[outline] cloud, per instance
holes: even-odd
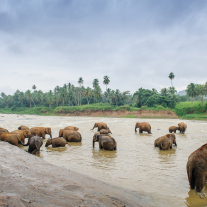
[[[111,81],[108,87],[115,89],[135,91],[140,87],[159,90],[170,85],[169,73],[174,71],[175,77],[173,83],[177,90],[183,90],[191,82],[204,83],[207,75],[206,65],[207,61],[206,46],[206,33],[207,27],[205,23],[207,15],[207,1],[171,1],[165,0],[157,1],[153,0],[149,1],[115,0],[106,1],[84,0],[76,1],[56,0],[28,1],[24,0],[18,1],[12,0],[8,1],[2,0],[0,4],[0,76],[3,77],[0,83],[0,92],[10,93],[18,90],[25,91],[29,89],[35,84],[39,90],[48,91],[58,85],[70,82],[76,86],[79,77],[83,77],[85,86],[92,86],[93,78],[98,78],[103,91],[106,87],[102,84],[104,75],[108,75]]]

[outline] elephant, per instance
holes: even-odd
[[[42,127],[33,127],[35,128],[31,128],[30,131],[32,135],[37,135],[43,138],[44,139],[45,139],[45,135],[48,134],[50,135],[50,138],[52,138],[52,134],[51,129],[49,126],[48,128]]]
[[[43,138],[39,136],[38,136],[34,135],[36,136],[32,136],[28,139],[28,143],[27,144],[23,144],[23,146],[29,146],[28,151],[30,154],[36,154],[39,150],[40,152],[40,148],[43,144]]]
[[[176,133],[176,130],[180,129],[179,128],[175,126],[171,126],[170,128],[169,126],[169,133],[173,133],[172,132]]]
[[[148,123],[144,122],[140,123],[138,121],[135,125],[135,133],[136,132],[138,131],[136,129],[139,128],[139,133],[143,133],[141,132],[146,131],[149,133],[147,134],[152,134],[151,131],[151,125]]]
[[[0,132],[10,132],[8,130],[4,128],[0,128]]]
[[[79,130],[79,128],[71,126],[68,126],[64,128],[64,130],[68,130],[77,131]]]
[[[59,133],[59,137],[63,137],[67,142],[81,142],[82,140],[82,136],[79,132],[75,131],[60,129]]]
[[[180,133],[184,134],[187,128],[187,125],[184,123],[182,122],[178,124],[178,130],[180,130]]]
[[[93,129],[90,130],[92,130],[97,127],[98,127],[98,130],[96,131],[100,131],[102,129],[109,129],[109,127],[107,126],[108,125],[103,122],[98,122],[100,123],[95,123]]]
[[[30,130],[15,130],[10,133],[18,134],[17,135],[19,136],[20,140],[22,140],[23,143],[25,143],[25,138],[29,138],[31,135],[31,134]]]
[[[47,146],[52,145],[53,148],[59,147],[63,147],[67,144],[68,144],[64,138],[62,137],[56,137],[58,138],[48,139],[45,145],[45,147],[49,147]]]
[[[201,192],[206,182],[207,178],[207,143],[206,143],[192,153],[188,158],[187,164],[186,167],[187,171],[188,179],[191,189],[196,189],[196,192]]]
[[[109,130],[111,129],[101,129],[100,132],[100,134],[107,134],[111,133],[111,134],[113,133]]]
[[[117,150],[117,144],[114,138],[113,138],[109,135],[105,135],[97,133],[95,133],[93,137],[93,149],[95,146],[95,142],[99,142],[99,149],[103,149],[113,151],[113,150]]]
[[[18,130],[30,130],[29,127],[21,125],[22,126],[18,127]]]
[[[177,146],[176,139],[175,135],[173,134],[167,134],[163,136],[158,138],[154,141],[154,145],[155,147],[159,147],[160,150],[163,150],[172,149],[172,145],[175,144],[175,146]]]
[[[17,134],[15,134],[7,132],[3,132],[1,133],[0,134],[0,140],[3,141],[4,141],[16,146],[20,146],[19,145],[20,142],[23,146],[24,143],[22,142]]]

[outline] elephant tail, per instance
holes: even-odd
[[[195,178],[193,174],[195,173],[193,173],[194,169],[194,166],[193,168],[192,163],[188,164],[190,163],[187,163],[187,168],[186,166],[187,170],[187,173],[189,182],[191,189],[195,189]]]

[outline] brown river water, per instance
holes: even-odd
[[[58,136],[59,129],[69,126],[74,126],[79,127],[79,131],[83,138],[82,143],[70,143],[71,147],[67,146],[62,148],[55,148],[42,146],[38,156],[52,164],[66,168],[89,176],[94,178],[116,186],[138,192],[140,194],[149,196],[153,202],[148,204],[151,206],[172,206],[207,207],[207,183],[202,192],[206,194],[205,198],[201,199],[199,195],[194,190],[190,190],[186,170],[186,165],[188,157],[192,152],[207,142],[207,122],[201,121],[195,121],[183,120],[188,126],[185,135],[176,133],[177,147],[166,151],[162,151],[154,147],[154,140],[159,137],[168,133],[169,126],[177,125],[181,120],[177,119],[151,119],[95,117],[79,117],[49,116],[21,115],[11,114],[13,115],[0,114],[0,127],[6,128],[10,131],[17,129],[18,126],[23,125],[30,127],[40,126],[51,127],[53,138]],[[117,140],[117,151],[111,151],[99,150],[98,143],[95,144],[95,148],[92,147],[92,138],[97,129],[91,130],[95,122],[105,122],[110,128],[113,134],[111,135]],[[152,134],[142,133],[144,134],[135,133],[134,128],[136,122],[147,122],[151,124],[152,128]],[[27,150],[27,147],[20,147],[24,150]]]

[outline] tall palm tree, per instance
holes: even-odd
[[[37,86],[36,88],[36,85],[33,85],[32,88],[34,90],[36,90]]]
[[[75,99],[73,90],[71,89],[69,89],[68,96],[68,102],[70,107],[71,105],[74,100]]]
[[[108,76],[104,76],[104,79],[103,84],[106,85],[106,92],[107,90],[107,85],[108,85],[110,81]]]
[[[27,101],[28,102],[30,103],[30,107],[31,109],[32,96],[32,94],[30,90],[28,90],[25,92],[25,96]]]
[[[93,82],[93,88],[96,89],[99,85],[99,80],[98,79],[94,79]],[[94,104],[95,102],[95,95],[94,96]],[[93,90],[93,94],[95,94],[95,90],[94,92]]]
[[[169,87],[169,93],[173,96],[177,91],[174,87]]]
[[[80,88],[80,104],[81,106],[81,101],[82,87],[84,82],[82,77],[80,77],[78,81]]]
[[[186,92],[187,95],[192,98],[193,105],[194,107],[194,99],[197,95],[196,90],[196,85],[194,83],[190,83],[187,87]]]
[[[54,99],[53,94],[51,89],[49,92],[45,94],[45,98],[46,102],[50,105],[48,106],[51,107],[54,101]]]
[[[173,80],[174,78],[175,77],[173,72],[171,72],[168,77],[169,77],[170,80],[171,78],[171,84],[173,88],[172,82],[172,78]]]

